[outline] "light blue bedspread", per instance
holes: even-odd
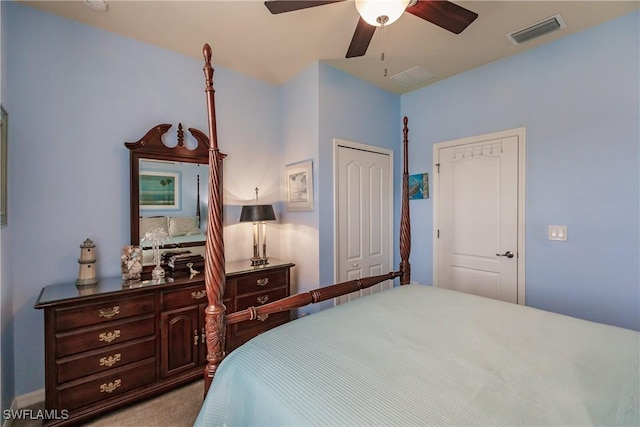
[[[344,426],[433,425],[534,425],[539,426],[640,425],[640,332],[590,322],[517,305],[422,285],[406,285],[366,297],[296,320],[259,336],[231,353],[220,366],[195,424],[199,426],[316,425]]]

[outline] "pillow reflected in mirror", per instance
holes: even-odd
[[[192,217],[169,217],[169,235],[173,237],[178,236],[191,235],[202,234],[202,232],[198,226],[198,219],[197,215]]]
[[[139,225],[140,235],[141,238],[144,237],[147,232],[160,228],[168,233],[168,218],[164,216],[157,216],[155,217],[140,217]]]

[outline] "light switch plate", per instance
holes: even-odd
[[[556,241],[567,241],[567,226],[553,225],[548,225],[548,239]]]

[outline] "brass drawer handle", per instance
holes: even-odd
[[[121,336],[121,331],[119,330],[113,330],[115,331],[110,331],[106,333],[100,333],[98,337],[100,342],[101,341],[107,342],[109,343],[113,341]]]
[[[121,379],[117,379],[113,382],[105,383],[101,385],[100,386],[100,392],[103,393],[111,393],[121,386],[123,384],[122,383]]]
[[[206,296],[206,290],[203,290],[199,291],[195,291],[191,293],[191,297],[194,299],[201,299]]]
[[[269,296],[267,295],[262,295],[257,297],[257,302],[260,304],[265,304],[269,300]]]
[[[262,321],[260,322],[264,322],[269,316],[269,314],[265,314],[263,315],[259,315],[257,316],[257,320]]]
[[[112,306],[114,307],[104,309],[100,309],[98,312],[99,317],[103,317],[108,319],[113,317],[120,313],[120,307],[118,306]]]
[[[261,278],[256,281],[257,286],[265,286],[269,283],[269,279],[268,277],[266,278]]]
[[[201,343],[205,345],[206,339],[205,327],[202,327],[201,339]]]
[[[110,367],[120,361],[122,357],[120,353],[117,353],[112,356],[104,357],[101,358],[99,362],[101,367],[102,366],[106,366]]]
[[[193,345],[196,346],[198,345],[199,338],[197,329],[194,329],[194,341]]]

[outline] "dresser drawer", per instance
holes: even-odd
[[[129,365],[125,368],[109,371],[103,375],[94,377],[90,381],[68,383],[68,386],[58,387],[57,391],[58,399],[58,407],[72,410],[106,399],[111,398],[152,383],[155,381],[155,359],[150,359]]]
[[[277,288],[270,290],[263,290],[260,292],[248,295],[240,296],[236,299],[236,311],[243,310],[251,306],[257,307],[277,300],[283,298],[287,296],[287,288]]]
[[[155,336],[145,338],[131,341],[124,344],[111,346],[101,350],[82,353],[56,361],[57,367],[57,380],[59,384],[93,374],[102,372],[155,356]]]
[[[56,357],[60,357],[121,343],[134,339],[155,334],[155,323],[153,315],[148,315],[117,322],[110,322],[105,324],[92,327],[84,328],[78,331],[60,333],[56,334]]]
[[[61,331],[101,323],[107,321],[117,320],[135,316],[154,312],[154,298],[152,294],[142,296],[123,299],[118,299],[92,304],[69,308],[60,308],[56,309],[56,330]]]
[[[256,273],[237,279],[237,294],[239,295],[249,293],[258,292],[262,290],[267,290],[286,285],[287,281],[287,271],[276,271],[270,272],[266,271],[263,273]]]
[[[187,288],[176,290],[162,292],[161,306],[163,311],[199,304],[207,304],[208,302],[204,284]],[[231,293],[230,287],[226,287],[224,298],[228,298]]]
[[[257,320],[241,322],[235,325],[235,334],[242,340],[241,335],[246,334],[248,337],[245,341],[258,334],[290,320],[290,313],[288,310],[285,312],[274,313],[269,315],[259,316]],[[288,296],[288,292],[287,288],[277,288],[272,290],[249,295],[237,298],[238,310],[243,310],[251,306],[257,307],[277,300]]]

